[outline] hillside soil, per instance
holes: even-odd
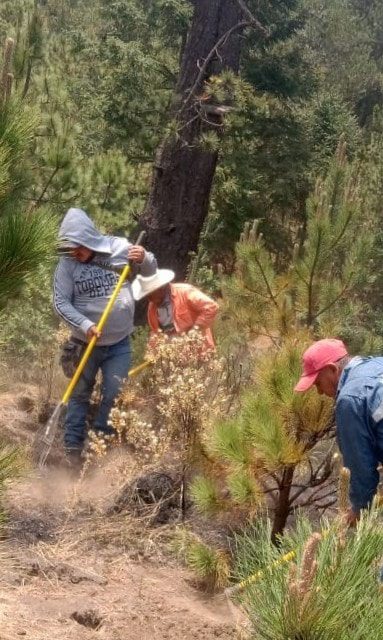
[[[123,486],[137,471],[127,451],[119,451],[104,460],[80,481],[74,481],[66,471],[53,468],[41,475],[32,466],[27,475],[15,481],[8,487],[5,498],[8,517],[0,551],[0,640],[14,640],[24,637],[32,640],[87,639],[128,640],[202,640],[235,638],[241,623],[236,611],[223,596],[206,594],[195,584],[193,576],[177,561],[172,547],[177,523],[153,526],[151,518],[138,518],[130,512],[113,513],[110,509]],[[37,389],[24,386],[0,395],[0,430],[3,440],[25,446],[31,451],[37,424]]]

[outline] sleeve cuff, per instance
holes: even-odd
[[[95,323],[88,319],[86,319],[81,323],[80,328],[83,333],[84,333],[85,337],[87,333],[90,328],[90,327],[94,326]]]
[[[149,258],[148,253],[145,249],[144,257],[141,263],[137,263],[137,267],[138,265],[141,269],[142,266],[146,266],[149,262]]]

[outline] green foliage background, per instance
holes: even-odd
[[[360,162],[375,160],[374,196],[371,191],[372,174],[365,170],[366,192],[365,209],[370,208],[373,196],[377,210],[381,185],[377,183],[381,164],[381,149],[373,139],[382,130],[378,114],[383,105],[381,27],[382,10],[379,2],[351,0],[288,0],[268,2],[248,0],[248,5],[269,31],[263,39],[250,29],[245,31],[239,76],[225,73],[205,87],[211,101],[233,107],[225,121],[225,135],[219,138],[212,133],[201,140],[201,145],[219,150],[219,160],[212,191],[209,214],[190,278],[216,294],[221,290],[216,271],[220,263],[230,275],[236,259],[234,248],[246,221],[258,220],[266,250],[270,250],[278,272],[289,266],[295,245],[307,232],[309,206],[306,202],[318,179],[327,172],[341,136],[346,143],[347,158]],[[22,0],[17,3],[5,0],[0,9],[0,37],[12,36],[17,40],[14,61],[14,93],[21,100],[24,120],[28,127],[28,162],[18,163],[16,146],[13,150],[15,163],[22,171],[13,177],[13,193],[23,191],[23,205],[39,209],[43,206],[60,219],[70,204],[86,208],[103,231],[130,234],[144,206],[149,187],[152,162],[161,139],[173,128],[169,108],[174,104],[177,76],[193,10],[188,0],[96,0],[91,3],[84,0]],[[42,315],[28,341],[30,349],[54,326],[45,290],[38,311]],[[371,272],[372,309],[362,309],[375,332],[381,333],[378,274]],[[23,332],[19,319],[21,308],[14,304],[1,333],[1,341],[14,340],[11,325]],[[47,265],[40,282],[45,289],[52,266]],[[381,237],[375,238],[376,260],[381,254]],[[368,154],[374,144],[374,156]]]
[[[250,28],[243,33],[239,73],[211,77],[203,91],[210,104],[229,107],[222,136],[210,133],[201,137],[201,147],[219,152],[207,219],[196,256],[191,256],[190,280],[222,298],[220,347],[246,346],[249,361],[255,341],[266,336],[274,346],[261,377],[250,378],[249,389],[239,395],[236,415],[218,424],[206,439],[206,452],[216,464],[193,484],[194,498],[201,510],[237,509],[251,516],[260,506],[265,474],[277,476],[277,503],[287,470],[300,474],[317,442],[328,432],[329,418],[320,400],[298,399],[292,393],[302,345],[314,336],[339,335],[356,351],[376,352],[382,349],[383,159],[383,3],[379,0],[247,0],[247,5],[268,31],[264,38]],[[103,232],[130,235],[134,230],[149,192],[152,166],[162,139],[179,133],[171,116],[180,99],[174,91],[192,17],[192,2],[184,0],[3,0],[0,9],[0,39],[15,38],[12,99],[4,100],[0,89],[0,332],[1,362],[33,363],[49,342],[54,347],[56,323],[51,310],[50,293],[57,224],[69,206],[84,207]],[[373,637],[381,606],[375,595],[371,563],[382,540],[373,517],[360,523],[360,535],[332,553],[329,538],[320,551],[321,590],[311,593],[314,616],[287,616],[291,629],[285,626],[286,570],[279,570],[255,589],[245,604],[260,638],[361,638]],[[274,560],[278,551],[269,546],[270,531],[250,532],[239,544],[238,577]],[[191,564],[223,583],[227,579],[226,554],[213,553],[202,542],[191,555]],[[299,546],[312,531],[304,522],[296,533]],[[13,456],[6,453],[0,467],[12,468]],[[143,351],[146,334],[137,335],[137,352]],[[370,606],[373,616],[359,616],[362,606]],[[217,466],[224,475],[217,484]],[[338,562],[334,579],[331,562]],[[352,572],[353,589],[346,588]],[[288,550],[292,541],[282,541]]]

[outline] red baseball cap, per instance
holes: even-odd
[[[348,354],[346,346],[341,340],[333,339],[323,339],[314,343],[304,352],[302,360],[303,370],[301,377],[297,385],[295,386],[294,391],[299,392],[303,392],[309,390],[314,384],[319,373],[326,365],[334,363]]]

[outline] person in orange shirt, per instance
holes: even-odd
[[[162,331],[170,335],[186,332],[195,327],[199,328],[205,335],[207,349],[216,349],[211,328],[218,311],[218,304],[194,286],[186,283],[173,283],[175,275],[173,271],[166,269],[158,269],[153,276],[145,277],[138,275],[132,284],[133,298],[138,301],[145,297],[149,299],[148,314],[148,323],[152,332]]]

